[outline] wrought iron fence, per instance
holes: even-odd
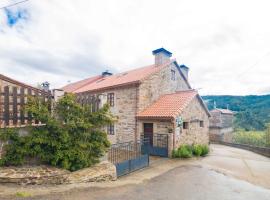
[[[108,160],[113,163],[116,167],[117,176],[119,177],[130,173],[135,171],[146,167],[149,166],[149,154],[146,153],[148,152],[142,152],[142,148],[143,142],[142,144],[140,140],[136,142],[129,142],[117,144],[112,145],[108,153]]]
[[[130,142],[129,142],[114,144],[112,145],[108,152],[108,160],[113,163],[119,163],[126,160],[130,160],[141,156],[142,154],[146,154],[145,153],[141,151],[141,145],[142,145],[141,141],[134,142],[132,141]]]

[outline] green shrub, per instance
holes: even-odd
[[[191,158],[192,156],[192,147],[188,145],[182,145],[178,150],[178,156],[181,158]]]
[[[39,127],[29,127],[29,135],[20,137],[16,130],[8,129],[0,131],[0,139],[9,142],[4,148],[5,153],[0,161],[0,165],[21,165],[25,163],[26,158],[38,158],[42,163],[59,167],[73,171],[90,166],[99,162],[99,158],[102,157],[107,150],[110,144],[107,138],[107,134],[101,128],[114,122],[114,118],[109,111],[109,106],[107,105],[95,112],[91,112],[91,108],[87,106],[82,106],[76,102],[75,95],[67,94],[62,98],[60,99],[51,115],[48,103],[36,98],[28,98],[28,102],[25,111],[29,113],[33,116],[33,119],[47,125]]]
[[[208,145],[202,145],[201,148],[202,146],[202,151],[201,156],[205,156],[209,153],[209,149]]]
[[[200,156],[202,153],[202,146],[198,144],[194,144],[196,145],[193,145],[193,155],[198,156]]]

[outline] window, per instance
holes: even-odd
[[[189,127],[189,122],[183,122],[183,129],[188,129]]]
[[[200,127],[204,127],[204,121],[200,121]]]
[[[108,93],[107,98],[107,102],[109,105],[109,106],[113,107],[114,105],[114,93]]]
[[[115,124],[111,124],[107,126],[107,134],[110,135],[114,135],[115,134],[114,125]]]
[[[171,80],[175,80],[175,71],[173,70],[171,70]]]

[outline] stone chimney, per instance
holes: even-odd
[[[152,52],[153,56],[154,54],[155,60],[155,65],[160,65],[170,61],[170,57],[172,56],[172,53],[163,48],[158,48],[160,49],[157,49],[153,51]]]
[[[188,67],[184,65],[180,65],[180,69],[183,73],[186,79],[188,80],[189,67],[188,69]]]
[[[46,91],[47,92],[51,89],[49,88],[50,86],[49,82],[45,81],[47,82],[43,82],[41,85],[42,90]]]

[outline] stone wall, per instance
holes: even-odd
[[[92,167],[79,170],[75,172],[70,172],[66,170],[52,167],[45,166],[13,167],[6,167],[0,168],[0,183],[10,184],[10,183],[22,185],[35,185],[58,184],[83,183],[90,182],[94,182],[109,181],[116,180],[116,169],[114,165],[108,162],[104,161]]]
[[[130,85],[132,86],[121,87],[109,90],[105,90],[101,91],[95,94],[103,94],[105,95],[101,95],[101,106],[105,103],[107,102],[107,96],[105,96],[109,93],[114,93],[114,106],[110,108],[110,109],[113,114],[117,119],[117,123],[116,121],[114,125],[115,127],[115,134],[113,135],[108,135],[108,138],[112,144],[123,142],[134,141],[135,137],[135,133],[136,121],[135,122],[136,111],[138,87],[135,85]],[[90,95],[88,94],[86,93],[86,95]]]
[[[176,136],[175,140],[176,148],[183,144],[208,144],[209,142],[209,120],[208,116],[203,107],[199,101],[197,97],[190,102],[190,103],[181,114],[181,118],[182,116],[183,122],[189,122],[189,126],[188,129],[183,129],[183,127],[175,127],[175,136]],[[200,122],[198,121],[203,121],[203,127],[200,127]]]
[[[143,110],[150,105],[155,101],[161,96],[165,94],[168,94],[173,93],[176,91],[185,90],[189,89],[188,85],[186,83],[183,78],[180,74],[176,66],[172,63],[159,71],[153,74],[143,81],[141,85],[139,87],[139,102],[138,109],[139,107],[139,112]],[[171,80],[171,70],[175,70],[175,80]]]

